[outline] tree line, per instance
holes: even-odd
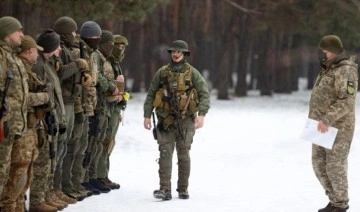
[[[2,0],[0,4],[0,16],[10,15],[19,19],[23,23],[25,33],[35,36],[45,28],[52,27],[57,18],[64,16],[70,16],[77,22],[79,27],[84,22],[90,20],[98,22],[102,28],[127,37],[129,41],[129,45],[126,51],[126,56],[122,65],[127,77],[132,79],[131,87],[132,93],[146,90],[156,70],[163,65],[169,62],[169,56],[166,50],[172,41],[179,39],[185,40],[189,45],[191,54],[188,60],[211,82],[212,88],[217,90],[217,99],[230,99],[231,95],[238,97],[247,96],[248,91],[255,89],[260,91],[260,95],[272,95],[276,93],[290,93],[298,90],[298,83],[299,77],[306,77],[308,81],[308,89],[312,87],[314,79],[320,69],[316,56],[318,42],[321,37],[328,34],[335,34],[340,37],[346,50],[350,53],[356,55],[360,45],[360,34],[357,29],[360,24],[360,0],[349,0],[345,1],[331,0],[194,0],[92,0],[84,1],[62,0]]]

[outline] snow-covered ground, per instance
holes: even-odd
[[[173,187],[173,199],[169,201],[161,201],[153,198],[152,193],[154,189],[158,189],[158,146],[152,136],[152,132],[143,128],[143,104],[146,93],[133,93],[125,113],[124,122],[117,135],[117,143],[111,159],[111,166],[110,179],[121,184],[121,189],[97,196],[93,196],[67,208],[62,211],[113,212],[197,212],[201,211],[214,212],[314,212],[327,204],[328,200],[314,174],[311,165],[311,144],[300,139],[300,135],[307,117],[310,91],[299,91],[292,94],[276,94],[272,97],[260,97],[257,92],[250,92],[247,98],[235,98],[230,101],[221,101],[216,99],[216,95],[212,95],[211,108],[205,120],[205,126],[197,131],[191,150],[192,167],[189,190],[190,199],[182,200],[177,198],[176,187]],[[360,212],[360,126],[358,121],[349,159],[349,185],[350,207],[349,212]],[[176,155],[174,155],[173,185],[176,185],[177,176]],[[357,101],[357,109],[360,113],[360,101]]]

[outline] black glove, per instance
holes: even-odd
[[[61,124],[59,126],[59,134],[61,135],[65,133],[67,129],[67,127],[65,125]]]
[[[47,131],[48,134],[52,136],[56,136],[58,131],[58,127],[57,129],[56,125],[54,125],[50,126],[52,125],[48,126]]]

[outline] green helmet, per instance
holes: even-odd
[[[339,37],[335,35],[328,35],[323,37],[322,37],[318,45],[319,48],[322,49],[327,50],[334,53],[338,54],[344,51],[343,46],[343,45]]]
[[[175,51],[179,51],[183,52],[185,56],[189,56],[190,54],[190,52],[188,48],[188,44],[185,41],[181,40],[177,40],[173,41],[173,42],[168,49],[169,54],[170,53],[175,50]]]
[[[115,43],[121,43],[119,44],[123,43],[126,47],[128,45],[128,41],[126,37],[121,35],[117,35],[119,34],[115,35],[114,36]]]

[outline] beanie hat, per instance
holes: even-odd
[[[127,46],[128,45],[128,41],[127,38],[121,35],[114,35],[114,42],[117,43],[123,44]]]
[[[338,54],[344,51],[343,46],[341,41],[339,37],[335,35],[327,35],[320,39],[320,41],[318,47],[321,49],[327,50],[334,53]]]
[[[46,53],[50,53],[56,50],[60,45],[60,37],[54,30],[50,29],[46,29],[46,30],[42,32],[39,36],[36,43],[44,48],[43,52]]]
[[[3,40],[6,36],[23,28],[21,24],[16,18],[9,16],[5,16],[0,18],[0,39]]]
[[[36,48],[41,51],[45,50],[41,46],[37,45],[36,41],[30,36],[29,35],[25,35],[22,41],[20,46],[21,52],[22,52],[31,48]]]
[[[84,23],[83,23],[81,27],[80,28],[80,36],[83,38],[97,37],[101,36],[101,29],[99,25],[96,22],[92,21],[88,21]]]
[[[63,17],[58,18],[54,25],[54,30],[59,34],[63,34],[61,35],[67,34],[71,34],[71,33],[76,31],[77,29],[77,24],[72,18],[67,16],[63,16]]]
[[[100,40],[100,44],[109,42],[110,41],[114,42],[114,37],[112,33],[113,32],[111,32],[107,30],[102,30],[101,38]]]

